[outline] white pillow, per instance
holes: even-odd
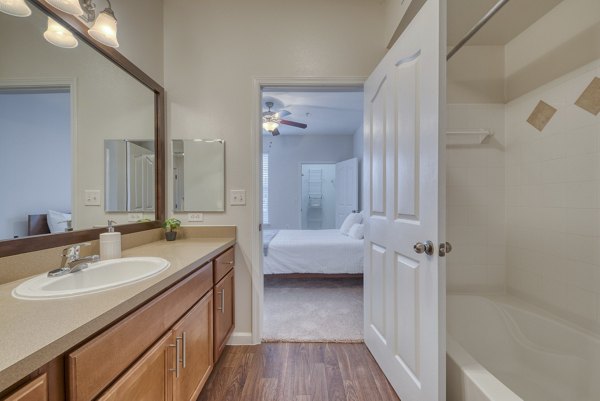
[[[66,232],[68,225],[67,221],[71,221],[73,216],[69,213],[63,213],[51,210],[49,210],[47,216],[47,220],[49,228],[51,233],[57,233]]]
[[[364,239],[364,224],[354,224],[351,228],[348,235],[353,238],[356,239],[360,240]]]
[[[348,235],[351,227],[355,224],[360,224],[362,221],[362,214],[358,213],[350,213],[346,218],[342,224],[340,228],[340,232],[345,235]]]

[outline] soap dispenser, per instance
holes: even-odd
[[[116,259],[121,257],[121,232],[115,232],[113,226],[116,222],[112,220],[108,220],[108,232],[100,234],[100,256],[101,260]]]

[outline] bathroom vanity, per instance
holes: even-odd
[[[170,260],[171,266],[158,276],[130,285],[98,293],[62,299],[35,301],[11,299],[10,292],[19,282],[0,285],[0,303],[4,308],[2,325],[3,349],[12,350],[0,358],[0,401],[34,401],[135,400],[139,399],[191,401],[196,399],[211,372],[234,328],[234,238],[186,238],[172,243],[164,241],[153,242],[124,251],[124,256],[157,256]]]

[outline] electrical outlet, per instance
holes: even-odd
[[[203,222],[203,213],[189,213],[188,216],[188,222]]]
[[[128,222],[137,222],[143,219],[143,214],[141,213],[129,213],[128,216]]]
[[[101,205],[100,196],[100,190],[85,190],[84,193],[84,205],[87,206],[99,206]]]
[[[244,190],[231,190],[230,203],[230,205],[235,206],[241,206],[246,205],[246,191]]]

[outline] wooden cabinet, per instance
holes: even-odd
[[[47,375],[43,374],[33,380],[11,395],[3,399],[3,401],[48,401],[48,386]]]
[[[185,313],[213,288],[213,278],[212,264],[204,266],[101,334],[69,354],[68,358],[69,394],[68,401],[90,401],[94,399],[112,382],[116,379],[160,338],[179,321]]]
[[[234,270],[232,269],[215,285],[214,292],[214,351],[215,361],[218,360],[225,347],[230,336],[234,328]]]
[[[32,373],[29,377],[36,377],[15,392],[1,395],[0,401],[195,401],[212,371],[215,362],[222,353],[234,327],[234,249],[230,248],[202,267],[198,264],[197,269],[166,290],[79,346]]]
[[[176,363],[175,358],[174,345],[175,337],[172,331],[169,331],[149,350],[119,379],[97,400],[100,401],[118,401],[122,400],[153,401],[172,401],[172,371]]]
[[[177,350],[179,354],[177,358],[179,363],[174,380],[174,401],[195,401],[213,368],[213,295],[212,290],[188,312],[173,328],[178,344]]]

